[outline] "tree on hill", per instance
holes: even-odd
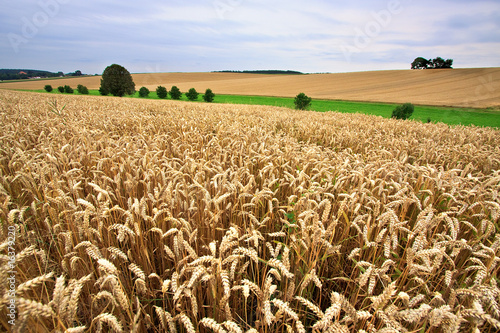
[[[426,69],[430,65],[430,61],[422,57],[418,57],[413,61],[411,65],[411,69]]]
[[[236,73],[257,74],[269,74],[276,75],[274,74],[293,75],[300,75],[305,74],[299,71],[287,70],[246,70],[242,71],[230,70],[224,70],[220,71],[216,71],[214,72],[223,73]]]
[[[81,76],[83,75],[81,71],[79,70],[76,71],[72,73],[68,73],[68,76]]]
[[[121,66],[117,64],[112,64],[105,69],[102,75],[100,93],[104,95],[111,94],[114,96],[118,96],[122,97],[126,94],[131,95],[135,93],[135,84],[128,70]]]
[[[453,60],[451,59],[444,60],[443,58],[439,57],[438,57],[432,60],[432,68],[452,68]]]
[[[431,60],[430,59],[428,60],[422,57],[418,57],[413,61],[411,65],[411,69],[433,69],[452,68],[453,63],[453,59],[449,59],[445,60],[443,58],[439,57],[436,58]]]

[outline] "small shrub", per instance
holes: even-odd
[[[53,91],[53,87],[50,85],[45,85],[44,88],[46,92],[51,92]]]
[[[158,86],[156,89],[157,96],[162,99],[164,99],[166,98],[168,93],[166,88],[162,86]]]
[[[188,99],[188,100],[193,101],[197,100],[198,98],[199,93],[197,92],[195,88],[192,88],[185,94]]]
[[[70,94],[71,94],[75,91],[68,85],[65,85],[64,88],[64,92]]]
[[[60,93],[64,93],[64,86],[58,86],[58,88],[57,88]]]
[[[410,103],[405,103],[405,104],[398,106],[393,110],[391,118],[405,120],[411,117],[411,116],[414,111],[414,105]]]
[[[214,101],[215,95],[212,91],[211,89],[207,89],[204,95],[202,96],[204,101],[209,103]]]
[[[429,116],[427,119],[427,123],[431,123],[431,119]]]
[[[87,95],[88,93],[89,95],[89,91],[87,87],[80,84],[77,87],[77,89],[78,93]]]
[[[144,86],[139,89],[139,95],[141,98],[145,98],[149,96],[150,90]]]
[[[311,105],[312,99],[303,93],[301,93],[297,95],[294,100],[295,108],[300,110],[304,110],[308,108]]]
[[[170,93],[171,98],[175,100],[180,100],[182,96],[182,94],[178,87],[176,86],[172,86],[172,87],[169,93]]]

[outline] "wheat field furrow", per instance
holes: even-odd
[[[500,215],[500,130],[403,121],[353,114],[300,112],[276,107],[206,104],[72,96],[49,97],[40,94],[0,91],[0,250],[0,309],[2,330],[17,332],[334,332],[415,332],[497,331],[500,327],[500,293],[498,276],[500,259],[499,219]],[[13,267],[17,272],[13,298],[8,278]],[[10,304],[15,304],[15,326],[8,323]]]

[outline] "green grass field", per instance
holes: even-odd
[[[412,118],[426,123],[429,117],[432,122],[441,122],[452,125],[471,125],[496,127],[500,128],[500,111],[481,109],[436,107],[434,106],[422,106],[416,105]],[[335,111],[346,113],[359,113],[382,116],[390,119],[393,109],[398,105],[396,104],[343,101],[337,100],[317,100],[313,99],[310,110],[322,112]],[[217,95],[214,102],[223,103],[271,105],[294,108],[293,98],[251,96]]]
[[[415,105],[415,110],[411,118],[420,121],[427,122],[429,118],[432,122],[442,122],[451,125],[465,125],[486,126],[500,128],[500,111],[487,109],[459,108]],[[358,113],[381,116],[386,118],[390,118],[393,110],[398,104],[363,102],[358,102],[335,100],[319,100],[313,99],[311,106],[308,110],[321,112],[336,111],[344,113]],[[235,104],[248,104],[278,106],[290,108],[294,108],[294,98],[258,96],[228,95],[216,95],[214,103]],[[159,99],[154,91],[151,91],[147,99]],[[99,95],[98,90],[89,90],[90,95]],[[134,98],[140,98],[137,91],[133,96],[128,96]],[[198,102],[202,102],[202,94],[199,95]],[[51,94],[59,94],[56,88]],[[33,91],[40,92],[46,92],[42,89]],[[183,95],[182,100],[187,101],[187,98]]]

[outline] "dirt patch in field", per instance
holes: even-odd
[[[500,68],[475,68],[469,69],[420,70],[403,70],[324,74],[294,75],[268,75],[233,73],[162,73],[132,74],[138,90],[143,85],[154,91],[159,84],[169,88],[176,84],[183,92],[193,87],[202,92],[209,87],[217,94],[256,95],[292,97],[301,92],[318,99],[334,99],[360,101],[389,102],[399,103],[410,102],[415,104],[485,108],[500,108]],[[100,84],[100,75],[95,77],[69,78],[55,80],[0,83],[0,88],[17,89],[42,89],[45,84],[50,84],[54,87],[67,84],[75,88],[80,83],[91,89],[98,89]]]

